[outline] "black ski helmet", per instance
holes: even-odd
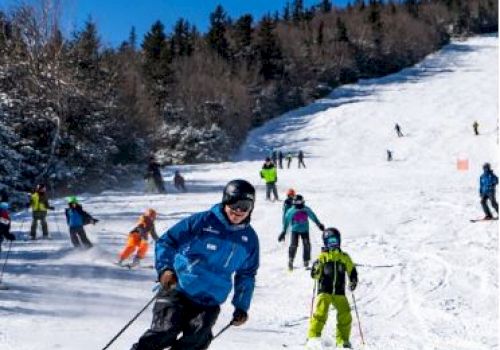
[[[340,248],[341,242],[341,235],[339,231],[335,228],[329,228],[325,229],[322,236],[324,245],[327,248],[331,249],[336,248]]]
[[[303,206],[305,203],[304,197],[302,195],[298,194],[293,198],[293,205],[298,206]]]
[[[254,204],[255,200],[255,189],[252,184],[245,180],[241,179],[236,179],[228,182],[223,191],[222,204],[229,204],[234,203],[239,200],[251,200]]]
[[[491,170],[491,166],[490,163],[484,163],[483,168],[484,171],[489,171]]]

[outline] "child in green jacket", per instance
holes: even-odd
[[[337,312],[336,339],[337,347],[351,348],[350,337],[352,318],[349,303],[345,295],[345,289],[346,273],[349,279],[349,287],[352,292],[356,288],[358,280],[357,273],[355,266],[349,255],[340,249],[341,238],[338,230],[334,228],[327,228],[323,234],[323,238],[324,246],[320,255],[313,265],[311,273],[312,278],[317,280],[318,286],[314,312],[310,321],[308,336],[308,345],[320,343],[321,334],[328,317],[329,305],[333,305]]]

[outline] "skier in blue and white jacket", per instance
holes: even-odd
[[[259,264],[259,244],[257,235],[250,225],[250,219],[255,199],[255,188],[245,180],[232,180],[224,189],[222,203],[215,205],[208,211],[198,213],[180,221],[159,238],[156,244],[156,268],[162,288],[154,306],[152,325],[132,348],[136,350],[185,349],[207,349],[212,339],[212,328],[217,320],[221,304],[225,302],[234,284],[232,303],[235,309],[233,314],[232,325],[239,326],[246,322],[255,284],[255,277]]]
[[[487,201],[489,200],[492,206],[497,213],[498,217],[498,204],[496,198],[496,187],[498,184],[498,177],[494,173],[489,163],[485,163],[483,166],[483,173],[480,177],[480,188],[479,192],[481,199],[481,205],[485,214],[484,220],[488,220],[493,219],[492,214],[488,206]]]

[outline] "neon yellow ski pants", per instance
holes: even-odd
[[[331,305],[337,310],[336,337],[336,344],[343,344],[349,341],[351,329],[352,317],[349,303],[345,295],[334,295],[325,293],[321,293],[316,296],[315,310],[311,319],[310,322],[308,334],[308,338],[321,337],[321,334],[328,317],[329,306]]]

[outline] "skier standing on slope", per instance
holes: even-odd
[[[9,204],[6,202],[0,202],[0,253],[2,249],[1,246],[4,238],[8,240],[12,241],[16,239],[15,235],[10,232],[11,225],[11,221],[9,213]]]
[[[153,188],[156,188],[157,192],[162,194],[166,193],[164,182],[161,173],[161,169],[160,164],[156,161],[154,156],[150,156],[146,173],[144,178],[145,178],[147,186],[147,192],[153,192]]]
[[[31,196],[30,201],[30,206],[32,210],[32,221],[30,233],[31,239],[34,240],[36,239],[36,233],[39,220],[41,223],[43,236],[44,240],[49,238],[49,234],[48,227],[46,219],[48,210],[54,210],[54,207],[50,206],[46,190],[46,186],[43,184],[38,184],[35,189]]]
[[[125,260],[137,250],[137,252],[133,259],[131,266],[139,265],[141,259],[144,259],[149,247],[148,239],[150,234],[154,241],[158,241],[158,237],[156,233],[154,222],[156,220],[157,214],[155,210],[150,208],[144,214],[140,216],[137,226],[129,233],[126,245],[120,254],[118,264],[122,265]]]
[[[283,169],[283,153],[280,149],[278,152],[278,160],[279,168],[282,169]]]
[[[271,193],[272,191],[275,200],[279,200],[277,190],[276,184],[277,180],[277,170],[275,165],[268,156],[264,163],[260,172],[261,178],[265,181],[266,185],[266,200],[271,200]]]
[[[480,189],[481,205],[485,215],[484,219],[489,220],[494,219],[487,203],[488,199],[496,212],[498,217],[498,204],[496,200],[496,186],[498,183],[498,177],[494,173],[489,163],[485,163],[483,166],[483,173],[480,177]]]
[[[293,206],[293,200],[296,194],[295,190],[293,188],[289,188],[287,192],[287,197],[284,202],[283,204],[282,219],[282,223],[284,224],[287,211]]]
[[[216,323],[220,310],[220,305],[225,301],[232,289],[234,279],[234,292],[232,302],[234,309],[231,325],[240,326],[246,322],[255,284],[255,277],[259,264],[259,244],[257,235],[250,225],[250,221],[255,201],[255,188],[245,180],[232,180],[225,186],[221,203],[214,205],[210,210],[195,214],[181,221],[166,231],[156,243],[156,267],[159,279],[163,289],[159,292],[153,311],[153,320],[150,328],[131,349],[138,350],[185,349],[195,350],[208,348],[213,337],[212,328]]]
[[[311,271],[311,275],[313,279],[317,280],[318,286],[314,312],[310,321],[307,346],[310,350],[320,348],[322,331],[327,321],[330,304],[337,310],[336,325],[336,341],[337,347],[347,348],[351,348],[350,337],[352,318],[349,303],[345,295],[345,287],[346,273],[349,279],[349,290],[354,291],[357,285],[358,281],[357,271],[354,264],[349,255],[341,250],[341,239],[340,232],[334,228],[327,228],[323,234],[323,238],[324,246],[318,258],[314,263]]]
[[[473,129],[476,136],[480,134],[479,133],[478,129],[479,125],[477,121],[474,121],[473,125]]]
[[[395,130],[397,134],[398,137],[402,137],[404,136],[402,132],[401,133],[401,128],[397,122],[395,125]]]
[[[298,168],[300,169],[302,165],[305,169],[306,167],[306,166],[304,162],[304,154],[302,150],[301,149],[298,153]]]
[[[318,219],[313,211],[309,207],[305,206],[305,201],[302,195],[298,194],[294,198],[293,203],[293,207],[289,209],[286,213],[282,231],[278,238],[279,242],[284,241],[288,226],[291,226],[291,237],[289,249],[289,256],[288,269],[293,271],[293,262],[297,251],[299,238],[302,238],[303,248],[303,259],[304,267],[308,267],[310,262],[311,248],[309,233],[309,219],[311,219],[318,227],[322,232],[324,230],[324,226]]]
[[[65,211],[66,218],[69,229],[71,242],[74,247],[78,248],[82,246],[82,245],[87,248],[91,248],[92,244],[87,237],[86,233],[83,226],[91,223],[95,224],[99,221],[94,218],[88,213],[84,211],[76,196],[69,196],[68,199],[68,207]]]
[[[292,161],[292,157],[293,159],[292,153],[288,152],[285,157],[285,158],[287,162],[287,167],[289,170]]]

